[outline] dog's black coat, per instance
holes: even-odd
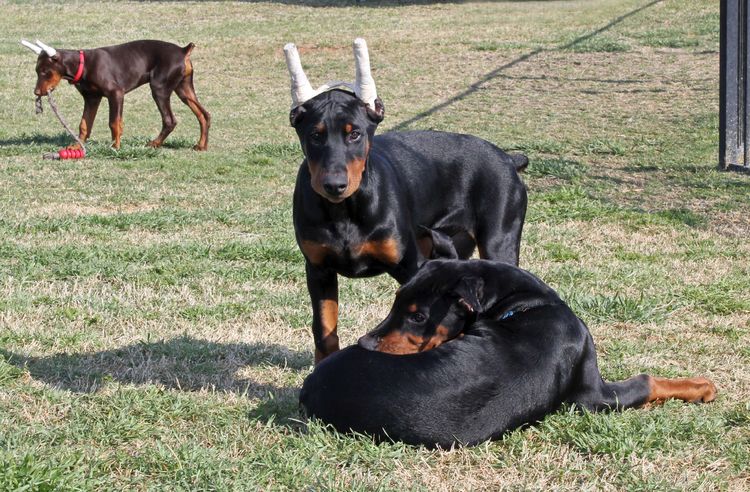
[[[378,101],[380,114],[372,110],[350,93],[334,90],[319,95],[292,113],[291,117],[306,158],[300,167],[295,188],[293,217],[297,242],[305,256],[308,285],[313,306],[313,333],[318,354],[324,356],[338,349],[334,320],[326,324],[320,306],[323,300],[338,301],[337,274],[349,277],[362,277],[388,273],[400,283],[408,282],[425,259],[435,256],[429,230],[435,230],[450,238],[459,256],[467,259],[477,245],[481,257],[513,264],[518,264],[520,242],[527,201],[526,190],[517,172],[529,162],[524,156],[507,154],[491,143],[472,136],[432,131],[393,132],[374,137],[375,130],[382,117],[382,106]]]
[[[598,370],[594,345],[587,327],[551,289],[531,274],[511,265],[480,260],[467,261],[438,260],[429,262],[398,293],[393,310],[399,309],[399,298],[409,303],[423,295],[448,296],[458,280],[478,281],[484,285],[479,296],[482,307],[475,321],[468,323],[463,335],[431,350],[410,355],[395,355],[367,350],[359,346],[351,346],[322,361],[305,381],[300,396],[300,402],[306,413],[334,426],[339,432],[354,431],[413,444],[447,447],[457,443],[474,444],[501,436],[506,431],[537,421],[566,402],[593,411],[634,407],[660,397],[652,395],[651,377],[643,374],[621,382],[605,383]],[[712,399],[710,387],[696,396],[667,395],[689,400]]]

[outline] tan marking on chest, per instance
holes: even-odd
[[[369,256],[378,260],[386,264],[397,264],[401,259],[401,253],[399,249],[398,242],[392,238],[388,238],[382,240],[365,242],[356,247],[354,251],[358,256]]]
[[[321,264],[327,256],[334,253],[330,247],[324,244],[306,240],[302,240],[300,246],[303,253],[312,264],[317,265]]]

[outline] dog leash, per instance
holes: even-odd
[[[51,91],[47,95],[48,103],[53,112],[68,133],[76,142],[80,147],[80,149],[62,149],[56,152],[52,152],[43,154],[43,159],[51,159],[55,160],[66,159],[79,159],[86,156],[86,151],[84,143],[80,139],[70,128],[60,113],[51,95]],[[36,114],[41,114],[43,111],[42,100],[42,96],[38,96],[36,100],[35,107]]]

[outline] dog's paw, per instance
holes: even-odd
[[[713,382],[706,378],[701,377],[697,377],[692,379],[693,383],[697,386],[697,390],[699,397],[694,400],[695,403],[706,403],[714,401],[716,397],[717,392],[717,388]]]

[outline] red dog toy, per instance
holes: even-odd
[[[58,152],[48,153],[44,154],[43,158],[48,159],[58,160],[71,159],[79,159],[84,158],[86,154],[85,149],[62,149]]]

